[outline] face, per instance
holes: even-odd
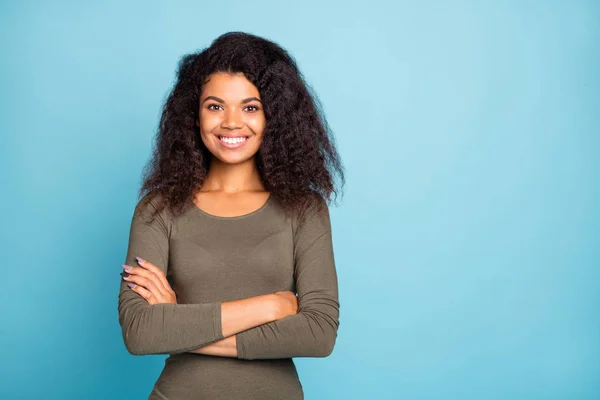
[[[258,150],[262,141],[265,124],[265,116],[258,89],[242,74],[214,73],[209,76],[209,80],[204,85],[200,96],[199,111],[199,120],[195,122],[200,129],[201,139],[212,155],[222,162],[230,164],[238,164],[252,159]]]

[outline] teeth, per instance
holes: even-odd
[[[233,144],[239,143],[245,141],[246,139],[246,137],[240,137],[232,138],[220,137],[220,140],[226,143]]]

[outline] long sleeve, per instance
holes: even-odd
[[[236,335],[238,359],[267,359],[301,357],[326,357],[333,351],[339,323],[338,283],[333,251],[331,226],[329,210],[323,199],[318,205],[308,209],[304,223],[294,228],[294,254],[296,289],[298,296],[298,313],[294,315],[241,332]]]
[[[126,281],[121,280],[118,302],[119,321],[125,345],[129,352],[136,355],[155,354],[170,354],[181,353],[210,344],[223,338],[221,323],[221,306],[220,302],[197,304],[148,304],[146,300],[129,288]],[[170,220],[167,212],[163,210],[150,223],[150,215],[154,208],[153,203],[147,202],[143,207],[141,200],[136,207],[131,223],[129,243],[125,264],[138,267],[135,257],[139,256],[151,262],[167,274],[169,251]]]

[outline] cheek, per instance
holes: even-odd
[[[248,121],[247,124],[254,133],[258,136],[262,136],[266,123],[264,116],[258,116],[255,118],[253,118]]]
[[[200,119],[199,124],[199,128],[200,126],[201,133],[205,133],[213,131],[215,127],[219,127],[220,121],[214,114],[205,113],[201,113],[199,119]]]

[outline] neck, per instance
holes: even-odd
[[[242,163],[236,164],[229,164],[221,162],[217,157],[212,157],[209,170],[206,178],[202,185],[201,191],[219,191],[231,194],[244,191],[264,191],[265,189],[256,165],[254,157]]]

